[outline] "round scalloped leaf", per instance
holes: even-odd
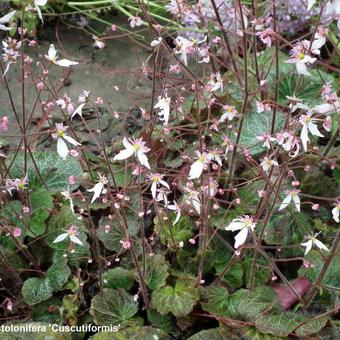
[[[316,250],[312,250],[305,256],[305,260],[311,263],[313,266],[309,268],[305,268],[304,266],[301,266],[298,272],[300,276],[303,276],[314,282],[316,281],[324,265],[324,261],[320,253]],[[327,286],[336,287],[339,285],[340,279],[340,252],[337,252],[332,259],[324,277],[321,283]],[[332,290],[333,294],[336,291]],[[327,255],[327,253],[324,254]]]
[[[223,333],[224,333],[222,328],[218,327],[219,328],[213,328],[205,330],[203,330],[195,334],[186,339],[189,340],[208,340],[206,339],[213,340],[224,340],[226,339]]]
[[[244,118],[243,127],[240,139],[240,144],[245,148],[249,149],[251,155],[256,155],[260,154],[266,150],[266,147],[263,146],[262,143],[257,140],[256,137],[263,133],[270,133],[272,121],[273,112],[263,112],[259,113],[252,111]],[[284,126],[285,118],[283,113],[277,112],[276,116],[275,127],[275,131],[281,130]]]
[[[114,220],[110,220],[106,217],[102,217],[99,222],[99,227],[97,231],[98,238],[102,241],[106,249],[113,251],[118,251],[123,247],[120,241],[125,239],[125,234],[117,220],[113,219]],[[137,231],[138,231],[139,223],[138,219],[130,215],[126,215],[127,222],[130,235],[136,235]],[[105,227],[109,225],[109,228]]]
[[[164,257],[158,254],[153,256],[146,259],[146,265],[147,269],[146,272],[147,274],[146,279],[146,283],[148,287],[152,290],[156,290],[162,287],[166,284],[166,280],[169,275],[168,270],[168,266],[165,261]]]
[[[48,269],[45,280],[48,280],[53,290],[56,291],[60,290],[67,282],[70,275],[71,275],[71,271],[69,267],[67,266],[66,261],[60,261],[62,262],[55,263]]]
[[[23,298],[26,303],[30,305],[34,305],[47,300],[48,299],[53,296],[53,289],[49,280],[47,280],[39,278],[30,278],[24,282],[21,292],[22,292]]]
[[[257,288],[253,291],[248,293],[244,298],[239,300],[239,304],[237,306],[237,311],[242,318],[248,321],[252,321],[260,315],[263,311],[272,309],[276,303],[277,298],[273,290],[269,287],[262,286]]]
[[[277,336],[286,337],[293,332],[296,327],[301,323],[301,317],[297,314],[290,312],[282,312],[280,313],[272,313],[268,314],[260,315],[256,318],[255,325],[257,329],[263,333],[268,333]]]
[[[94,317],[94,322],[98,325],[116,325],[120,324],[122,326],[128,322],[138,311],[138,303],[134,301],[133,296],[129,294],[123,289],[113,289],[105,288],[102,292],[97,295],[92,299],[90,313]]]
[[[215,315],[228,316],[229,303],[228,294],[229,296],[228,290],[224,287],[213,285],[208,287],[202,287],[200,290],[200,294],[203,301],[200,302],[202,309],[210,313]]]
[[[68,157],[64,160],[55,152],[48,151],[50,152],[33,152],[32,154],[36,167],[35,166],[30,155],[29,154],[27,159],[28,163],[28,168],[27,172],[28,176],[28,188],[33,191],[46,190],[46,189],[41,179],[42,177],[51,195],[65,189],[68,184],[68,176],[74,176],[78,177],[82,176],[83,171],[77,159],[73,157]],[[25,176],[24,167],[24,153],[18,153],[10,169],[10,178],[22,178]],[[70,191],[77,189],[78,183],[73,185],[69,185]],[[6,161],[8,167],[11,163],[13,157],[9,156]],[[38,174],[37,169],[39,170],[40,176]]]
[[[324,328],[328,320],[328,317],[323,317],[313,318],[313,316],[309,316],[307,317],[311,320],[309,321],[305,321],[305,323],[296,329],[295,328],[295,333],[299,336],[303,337],[318,333],[320,332],[322,328]]]
[[[188,315],[192,310],[194,306],[199,299],[198,289],[193,282],[186,280],[177,280],[174,287],[170,286],[165,286],[158,290],[153,292],[152,297],[152,303],[159,313],[163,315],[171,312],[175,316],[179,317]]]
[[[104,287],[107,288],[122,288],[128,291],[131,289],[134,283],[134,275],[132,271],[125,269],[121,267],[117,267],[107,270],[103,275]]]

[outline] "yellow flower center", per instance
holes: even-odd
[[[141,145],[137,143],[134,144],[134,149],[137,151],[141,149]]]
[[[306,57],[305,56],[303,53],[299,53],[298,52],[297,59],[302,60]]]
[[[64,137],[64,131],[62,130],[57,130],[57,133],[56,133],[58,137]]]
[[[24,190],[25,188],[25,187],[24,183],[19,183],[21,184],[17,184],[19,185],[17,186],[19,190]]]

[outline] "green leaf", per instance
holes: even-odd
[[[50,284],[50,281],[48,280],[43,279],[39,278],[31,278],[27,280],[23,284],[22,288],[22,292],[23,298],[26,303],[30,305],[34,305],[47,300],[53,295],[53,289]]]
[[[71,273],[71,271],[69,267],[67,265],[65,260],[64,263],[62,262],[55,263],[48,269],[45,280],[48,280],[51,287],[52,287],[53,291],[57,291],[62,289],[65,284],[66,284]]]
[[[32,155],[41,176],[39,176],[36,168],[30,156],[28,156],[28,168],[27,172],[28,176],[28,188],[33,191],[46,190],[46,189],[41,179],[42,177],[50,193],[54,194],[61,191],[66,188],[68,181],[68,177],[71,176],[81,177],[83,172],[78,160],[73,157],[68,157],[65,161],[55,152],[48,151],[50,152],[33,152]],[[24,167],[24,153],[18,153],[10,170],[10,178],[22,178],[25,176]],[[15,155],[10,155],[6,161],[7,166],[9,166]],[[78,184],[73,185],[69,185],[70,191],[77,189]]]
[[[223,333],[223,332],[222,328],[218,328],[213,328],[205,330],[199,331],[201,332],[196,333],[188,338],[186,339],[189,340],[208,340],[206,339],[213,340],[225,340],[226,338]]]
[[[224,316],[228,316],[229,303],[228,296],[229,294],[227,289],[223,287],[213,285],[211,286],[200,289],[200,294],[202,298],[201,305],[202,309],[212,314]]]
[[[239,301],[239,303],[237,307],[237,311],[242,318],[248,321],[252,321],[260,315],[263,311],[271,310],[274,305],[277,304],[276,300],[276,296],[272,289],[269,287],[262,286],[257,288],[253,291],[248,293],[248,295]]]
[[[36,304],[32,310],[30,315],[32,320],[39,322],[56,323],[60,322],[60,313],[59,309],[61,306],[61,301],[60,299],[56,297],[52,297],[52,298],[38,304]]]
[[[32,209],[32,213],[29,218],[29,228],[27,231],[27,235],[34,237],[40,236],[44,233],[46,228],[45,221],[49,216],[49,212],[48,210],[53,208],[53,199],[51,195],[46,191],[39,191],[37,192],[33,192],[30,196],[31,205]]]
[[[300,324],[300,318],[297,314],[290,312],[282,312],[280,313],[259,315],[255,322],[255,327],[263,333],[268,333],[277,336],[286,337],[293,332],[296,327]]]
[[[225,282],[231,287],[234,289],[240,288],[243,284],[243,266],[241,262],[238,262],[234,263],[229,271],[223,277],[223,282]]]
[[[38,192],[34,192],[30,195],[31,211],[30,215],[28,215],[28,219],[27,228],[25,232],[25,236],[29,236],[33,238],[40,236],[44,233],[46,228],[45,221],[49,217],[49,213],[48,209],[51,209],[53,206],[53,200],[51,196],[48,192],[40,191]],[[23,206],[20,201],[15,200],[7,202],[3,205],[1,211],[1,215],[10,221],[12,225],[20,228],[24,231],[24,225],[23,214],[22,210]]]
[[[90,313],[94,317],[94,322],[98,325],[116,325],[121,324],[122,327],[125,324],[137,313],[138,309],[138,303],[134,301],[133,296],[129,294],[123,289],[113,289],[105,288],[102,292],[97,295],[92,299]]]
[[[162,287],[166,284],[166,280],[169,275],[168,270],[168,266],[165,261],[164,256],[158,254],[151,257],[148,257],[146,261],[147,274],[146,279],[146,283],[150,290],[156,290]]]
[[[324,261],[320,253],[316,250],[312,250],[305,256],[305,260],[309,262],[314,266],[306,268],[302,265],[298,271],[298,274],[305,277],[314,282],[316,281],[320,273],[324,266]],[[327,286],[338,287],[340,280],[340,252],[337,252],[332,259],[324,277],[321,283]]]
[[[125,268],[119,267],[115,267],[117,268],[110,269],[106,271],[103,275],[104,287],[107,288],[122,288],[128,291],[131,289],[134,283],[134,275],[132,271],[124,269]]]
[[[177,245],[181,241],[185,242],[189,240],[193,234],[192,230],[193,224],[192,220],[187,216],[182,216],[178,222],[174,225],[172,225],[172,220],[173,222],[176,215],[172,213],[168,215],[172,218],[167,219],[169,220],[164,220],[160,221],[158,217],[154,217],[155,230],[160,236],[161,243],[167,245],[174,247],[174,241]]]
[[[322,317],[314,318],[313,320],[313,316],[309,316],[310,321],[305,321],[305,323],[296,329],[295,332],[298,336],[302,336],[303,337],[318,333],[320,332],[322,328],[324,328],[328,320],[328,317]]]
[[[251,155],[256,155],[260,154],[266,150],[266,149],[261,142],[257,141],[256,137],[262,133],[270,133],[271,128],[272,116],[273,116],[272,112],[263,112],[259,113],[252,111],[244,118],[243,127],[240,139],[240,145],[241,145],[249,150]],[[275,131],[279,131],[283,128],[285,120],[284,114],[278,111],[276,115],[275,127]]]
[[[304,235],[309,235],[312,231],[312,225],[311,220],[309,215],[303,212],[298,213],[294,211],[286,212],[284,211],[273,215],[266,227],[264,237],[265,242],[271,245],[279,245],[284,246],[301,243],[303,240]],[[295,249],[283,250],[281,254],[285,255],[296,256],[301,255],[302,250],[298,247]]]
[[[125,239],[125,234],[122,227],[116,219],[111,220],[106,217],[102,217],[99,222],[99,227],[97,231],[98,238],[102,241],[106,249],[113,251],[119,251],[122,247],[120,241]],[[131,215],[126,215],[127,222],[129,230],[130,235],[135,236],[138,230],[139,224],[139,220]]]
[[[163,315],[170,312],[177,317],[184,316],[188,315],[192,310],[194,306],[199,299],[198,289],[193,282],[186,280],[177,280],[174,287],[170,286],[165,286],[158,290],[153,292],[152,297],[152,303],[159,313]]]
[[[171,333],[173,328],[173,318],[170,314],[162,315],[158,313],[155,309],[150,309],[147,311],[147,315],[148,321],[149,323],[156,328],[157,328],[161,329],[167,333]]]
[[[50,218],[48,226],[48,233],[46,237],[46,242],[49,247],[55,250],[53,262],[62,261],[63,263],[63,256],[66,252],[67,255],[68,263],[73,266],[82,261],[83,261],[90,256],[90,249],[87,239],[86,229],[84,225],[82,220],[78,220],[72,213],[68,204],[65,203],[61,208],[60,212]],[[75,252],[71,252],[70,241],[67,237],[63,242],[53,243],[56,237],[68,230],[72,225],[78,226],[79,234],[78,238],[82,241],[83,245],[73,244]]]
[[[130,326],[125,328],[120,328],[116,333],[110,332],[100,332],[89,338],[95,340],[128,340],[126,339],[133,340],[169,340],[171,339],[165,332],[160,329],[155,328],[147,326]]]

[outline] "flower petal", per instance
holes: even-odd
[[[137,153],[137,157],[141,164],[145,166],[146,168],[150,169],[150,167],[147,156],[144,154],[142,150],[138,150]]]
[[[64,233],[60,235],[52,242],[54,243],[58,243],[66,239],[68,235],[67,233]]]
[[[68,67],[79,64],[78,62],[71,61],[66,59],[63,59],[55,61],[55,63],[56,65],[64,67]]]
[[[244,223],[242,222],[233,222],[235,221],[232,222],[226,227],[225,228],[226,231],[235,231],[240,230],[244,227]]]
[[[302,130],[301,129],[301,133],[300,137],[305,151],[307,151],[307,142],[309,141],[308,132],[308,128],[306,124],[304,124]]]
[[[238,234],[234,237],[235,239],[235,243],[234,248],[236,249],[240,246],[246,242],[248,234],[248,228],[242,228]]]
[[[82,144],[76,141],[76,140],[69,136],[65,135],[62,137],[71,144],[75,146],[79,146]]]
[[[300,197],[297,195],[293,195],[292,197],[297,211],[300,212]]]
[[[198,179],[201,175],[204,169],[204,164],[200,160],[196,160],[191,166],[189,174],[189,179]]]
[[[318,129],[317,125],[311,122],[312,123],[308,123],[308,128],[309,130],[312,134],[313,135],[320,137],[324,137],[320,132]]]
[[[307,248],[305,250],[305,255],[307,255],[312,248],[312,244],[313,244],[312,240],[310,240],[304,243],[301,243],[302,246]]]
[[[89,192],[93,192],[94,194],[91,201],[91,204],[100,196],[102,191],[104,187],[104,184],[102,182],[98,182],[93,188],[86,190]]]
[[[279,208],[279,212],[280,211],[286,208],[290,203],[292,199],[292,195],[287,195],[289,196],[286,196],[284,200],[282,202]]]
[[[64,139],[59,137],[57,140],[57,151],[61,158],[64,160],[67,158],[69,151],[67,146],[64,140],[62,140]]]
[[[116,156],[114,156],[113,160],[123,160],[127,159],[133,155],[134,153],[134,151],[133,146],[132,148],[126,149],[121,150]]]
[[[320,241],[316,239],[315,238],[314,243],[319,249],[322,249],[328,251],[330,250]]]
[[[81,245],[83,245],[83,244],[80,239],[76,236],[75,235],[71,235],[70,238],[70,240],[74,243]]]

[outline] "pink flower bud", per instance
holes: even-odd
[[[312,210],[316,211],[317,210],[321,207],[320,206],[319,204],[313,204],[312,206]]]
[[[22,232],[21,228],[15,227],[13,230],[13,236],[16,237],[20,237],[22,233]]]

